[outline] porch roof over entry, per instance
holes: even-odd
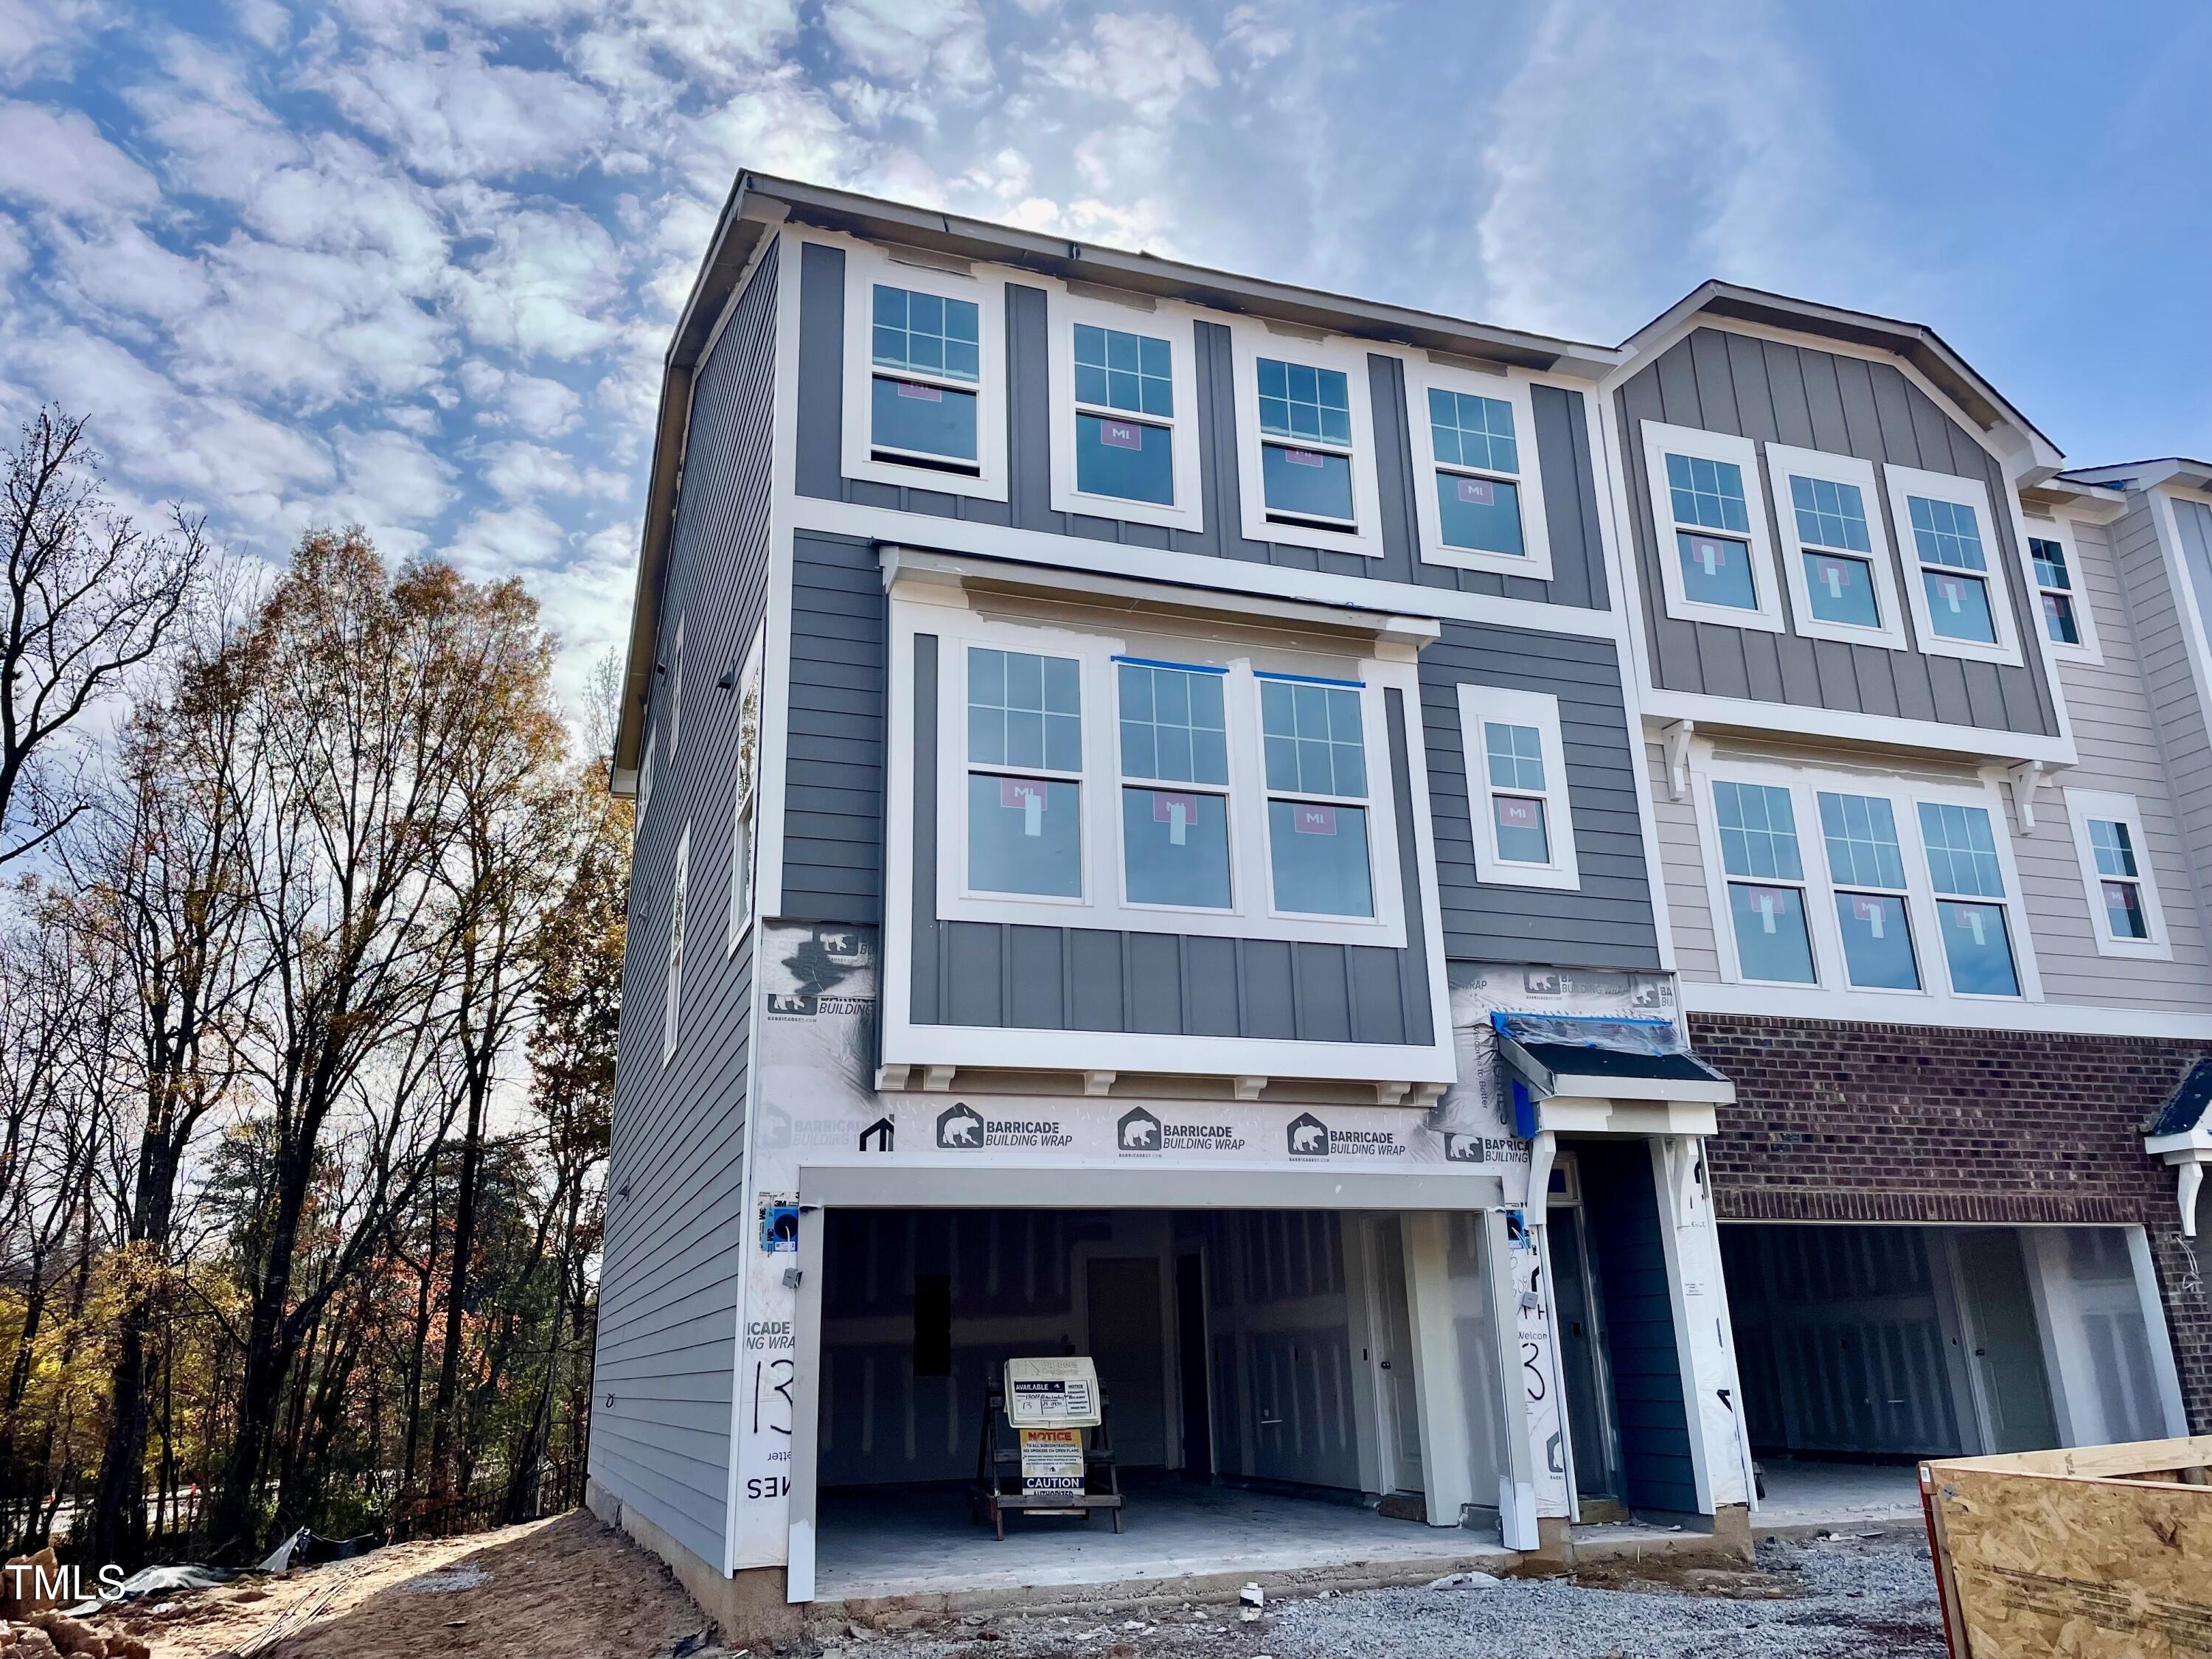
[[[1709,1136],[1717,1131],[1717,1108],[1736,1099],[1733,1082],[1692,1053],[1678,1026],[1670,1019],[1499,1012],[1491,1014],[1500,1059],[1516,1095],[1516,1131]]]

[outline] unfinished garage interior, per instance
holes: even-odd
[[[2109,1226],[1966,1226],[1732,1223],[1720,1231],[1752,1446],[1762,1460],[1842,1460],[1876,1462],[2149,1438],[2185,1432],[2181,1399],[2142,1228]]]
[[[1486,1264],[1486,1214],[1313,1210],[850,1209],[824,1212],[816,1483],[821,1591],[913,1581],[930,1560],[1066,1552],[1068,1533],[1105,1534],[1107,1518],[1018,1517],[1004,1547],[969,1522],[987,1397],[1009,1357],[1085,1353],[1096,1364],[1135,1553],[1218,1542],[1219,1529],[1292,1527],[1312,1540],[1431,1551],[1424,1444],[1443,1435],[1458,1448],[1449,1525],[1462,1519],[1461,1484],[1492,1493],[1511,1453],[1501,1399],[1505,1359]],[[1416,1320],[1425,1313],[1451,1364],[1423,1357]],[[1439,1269],[1418,1311],[1414,1287],[1431,1249]]]

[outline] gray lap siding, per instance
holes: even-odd
[[[635,840],[616,1090],[591,1437],[591,1473],[602,1486],[716,1569],[724,1559],[737,1318],[744,1246],[743,1165],[751,982],[750,932],[726,953],[738,700],[716,684],[724,670],[741,662],[763,617],[767,585],[775,285],[769,258],[697,378],[690,437],[666,578],[660,660],[668,661],[678,617],[684,634],[678,746],[665,752],[674,672],[654,676],[651,721],[662,738],[653,794]],[[686,823],[690,830],[686,939],[678,1049],[665,1066],[660,1054],[673,867]]]

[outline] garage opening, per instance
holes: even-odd
[[[1421,1357],[1416,1348],[1406,1218],[1395,1213],[1300,1210],[849,1209],[824,1211],[816,1472],[817,1597],[831,1599],[1267,1571],[1354,1560],[1421,1559],[1497,1545],[1495,1523],[1443,1535],[1427,1524]],[[1108,1516],[1008,1516],[1004,1542],[971,1514],[988,1401],[1009,1358],[1086,1356],[1095,1366],[1127,1530],[1116,1535]],[[1449,1407],[1480,1425],[1477,1457],[1502,1437],[1495,1318],[1484,1291],[1479,1213],[1443,1218],[1465,1238],[1443,1264],[1456,1383]]]
[[[2142,1231],[2123,1228],[1741,1224],[1724,1225],[1720,1235],[1749,1433],[1773,1510],[1819,1500],[1840,1508],[1917,1509],[1911,1466],[1920,1458],[2096,1443],[2180,1433],[2179,1393]]]

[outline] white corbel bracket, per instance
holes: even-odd
[[[1686,800],[1690,795],[1691,784],[1689,762],[1690,745],[1695,732],[1695,722],[1686,719],[1674,722],[1663,729],[1669,799],[1678,803]]]
[[[2035,827],[2034,802],[2037,792],[2047,777],[2046,763],[2040,760],[2029,760],[2017,763],[2008,769],[2006,775],[2016,815],[2022,830],[2033,830]]]
[[[2197,1237],[2197,1208],[2207,1164],[2212,1164],[2212,1146],[2199,1145],[2169,1148],[2161,1152],[2165,1162],[2176,1171],[2176,1201],[2182,1237],[2189,1240]],[[2184,1139],[2179,1136],[2164,1138],[2172,1141]],[[2149,1150],[2158,1150],[2155,1142],[2149,1144]]]

